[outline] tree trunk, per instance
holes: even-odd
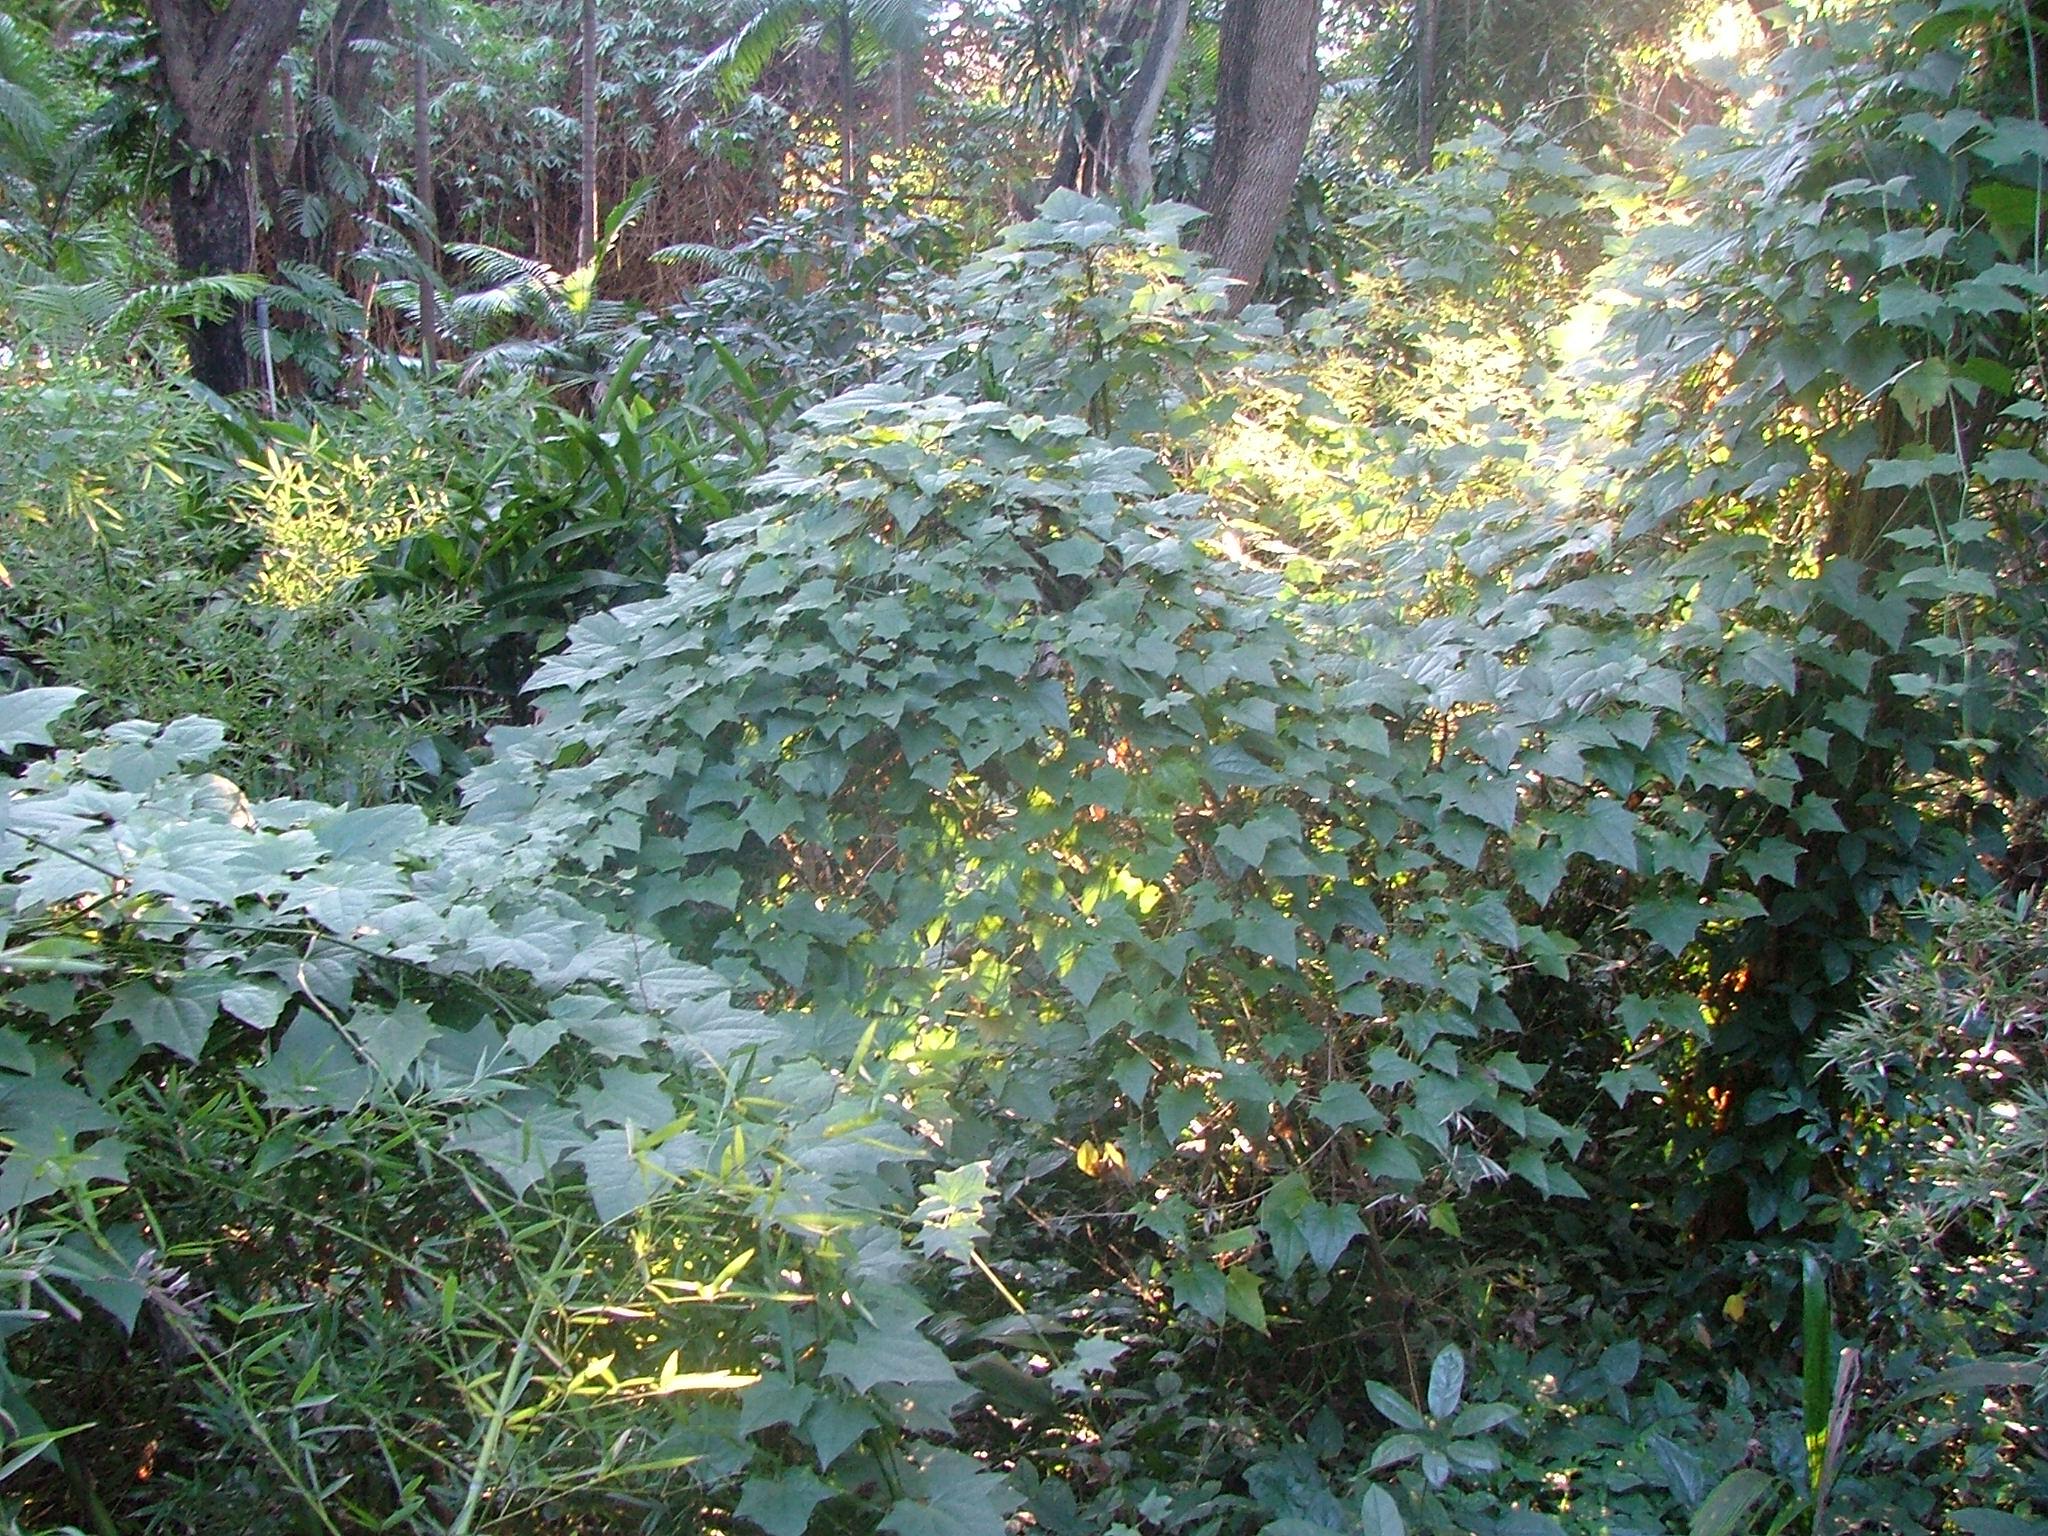
[[[595,254],[598,225],[597,146],[597,25],[595,0],[582,0],[580,59],[581,87],[581,138],[579,209],[575,265],[580,268],[589,265]]]
[[[176,133],[180,164],[171,178],[169,199],[174,245],[181,270],[195,277],[248,271],[254,265],[254,225],[250,195],[250,164],[254,124],[277,63],[296,33],[304,0],[236,0],[219,11],[207,0],[149,0],[157,31],[162,90],[181,120]],[[225,320],[191,326],[187,336],[193,376],[219,393],[232,394],[249,385],[249,361],[241,341],[247,306],[239,306]]]
[[[1107,192],[1117,171],[1112,147],[1114,99],[1105,86],[1124,66],[1141,35],[1147,30],[1147,9],[1144,0],[1115,0],[1095,33],[1105,40],[1099,65],[1081,64],[1070,86],[1070,104],[1055,162],[1046,180],[1044,193],[1066,188],[1094,198]],[[1159,0],[1165,6],[1175,0]]]
[[[376,52],[357,45],[383,38],[392,19],[388,0],[341,0],[314,50],[307,108],[301,111],[288,87],[283,95],[283,132],[288,158],[275,184],[266,176],[262,192],[274,215],[272,246],[280,261],[298,261],[332,273],[338,251],[352,250],[356,244],[342,207],[354,199],[334,189],[329,167],[348,152],[332,130],[334,124],[359,121],[375,74]],[[308,216],[306,207],[324,204],[317,215]],[[289,203],[280,195],[288,188],[296,197]]]
[[[1153,192],[1152,136],[1164,94],[1178,63],[1187,28],[1189,0],[1157,0],[1137,73],[1124,89],[1110,129],[1110,149],[1115,189],[1122,199],[1136,208],[1151,203]]]
[[[1417,100],[1415,171],[1427,174],[1433,163],[1436,134],[1437,86],[1438,0],[1416,0],[1415,35],[1415,72]]]
[[[434,370],[438,315],[434,276],[436,260],[435,211],[426,45],[426,0],[415,0],[413,63],[413,118],[415,189],[419,223],[415,236],[420,269],[418,279],[421,369],[423,378]]]
[[[842,187],[846,250],[845,261],[850,268],[860,238],[862,219],[863,188],[855,142],[857,101],[853,41],[853,19],[850,0],[840,0],[837,27],[842,155]]]
[[[249,200],[248,164],[219,159],[186,165],[173,175],[168,192],[175,254],[180,270],[192,275],[218,275],[246,272],[254,265],[253,230]],[[187,346],[192,376],[221,395],[233,395],[250,385],[250,361],[243,339],[248,306],[237,305],[220,321],[194,323],[188,327]]]
[[[1239,309],[1258,286],[1296,186],[1321,86],[1315,49],[1320,0],[1226,0],[1220,29],[1215,139],[1211,165],[1200,203],[1210,216],[1198,242],[1203,250],[1240,280],[1231,303]]]

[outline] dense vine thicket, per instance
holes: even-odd
[[[624,199],[581,272],[477,245],[434,370],[302,305],[277,414],[176,381],[173,326],[258,293],[244,277],[150,284],[146,230],[51,201],[64,144],[119,182],[119,123],[45,104],[78,60],[23,22],[0,29],[1,305],[20,332],[2,346],[0,812],[0,1509],[19,1531],[888,1531],[897,1536],[1381,1536],[1392,1533],[2034,1531],[2048,1515],[2042,1396],[2042,590],[2041,126],[2031,10],[1972,2],[1767,20],[1780,49],[1651,175],[1529,127],[1476,130],[1418,177],[1347,185],[1340,266],[1301,266],[1248,309],[1186,243],[1195,210],[1053,194],[964,261],[978,219],[875,222],[851,250],[819,201],[732,249],[680,253],[714,276],[661,316],[601,292],[643,199]],[[689,83],[647,12],[605,44],[652,72],[605,107]],[[499,122],[470,94],[485,180],[563,124]],[[518,89],[562,62],[495,17]]]

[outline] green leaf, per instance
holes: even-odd
[[[327,1020],[309,1011],[301,1012],[263,1063],[244,1069],[243,1076],[261,1091],[266,1106],[283,1109],[352,1109],[362,1103],[372,1087],[371,1071]]]
[[[1666,1487],[1677,1497],[1681,1504],[1695,1507],[1703,1501],[1705,1473],[1698,1455],[1665,1435],[1653,1433],[1647,1437],[1646,1443],[1663,1473]]]
[[[1351,1242],[1364,1234],[1364,1226],[1355,1206],[1348,1204],[1328,1205],[1312,1201],[1300,1215],[1297,1223],[1310,1260],[1321,1272],[1329,1273]]]
[[[680,1178],[690,1171],[701,1170],[703,1146],[700,1139],[689,1133],[669,1137],[657,1146],[642,1142],[629,1126],[611,1125],[572,1151],[570,1157],[584,1169],[586,1190],[601,1222],[610,1223],[633,1214],[676,1187]]]
[[[443,1032],[419,1005],[406,1000],[388,1010],[359,1007],[348,1023],[352,1037],[386,1083],[395,1083],[421,1056],[429,1044]],[[224,997],[224,1006],[233,1007],[233,1003]]]
[[[2003,167],[2048,157],[2048,127],[2035,120],[2015,117],[2000,117],[1992,120],[1989,131],[1970,145],[1970,151],[1994,166]]]
[[[824,1364],[825,1373],[844,1379],[855,1392],[865,1393],[884,1383],[902,1385],[954,1381],[955,1369],[944,1353],[909,1322],[898,1322],[887,1328],[860,1326],[852,1340],[834,1340],[827,1348]]]
[[[773,1536],[804,1536],[816,1506],[833,1496],[835,1489],[805,1467],[797,1467],[771,1479],[757,1474],[747,1478],[735,1514]]]
[[[1216,847],[1230,853],[1252,869],[1259,868],[1267,849],[1275,839],[1299,837],[1299,825],[1290,814],[1262,816],[1240,825],[1225,826],[1217,830],[1214,841]]]
[[[1275,1182],[1260,1205],[1259,1224],[1269,1240],[1274,1273],[1281,1281],[1289,1278],[1308,1255],[1308,1244],[1300,1224],[1303,1212],[1314,1203],[1305,1179],[1298,1173],[1292,1173]]]
[[[266,1031],[275,1026],[288,999],[284,989],[270,981],[230,984],[222,990],[220,1001],[221,1009],[257,1031]]]
[[[983,1225],[984,1205],[997,1197],[997,1192],[988,1182],[990,1163],[985,1160],[942,1172],[922,1187],[924,1199],[913,1214],[921,1225],[920,1242],[926,1253],[962,1264],[971,1263],[974,1243],[987,1235]]]
[[[1653,899],[1637,901],[1630,911],[1630,920],[1673,957],[1681,955],[1711,911],[1698,898],[1690,899]]]
[[[1387,1437],[1376,1446],[1368,1464],[1368,1471],[1380,1471],[1429,1454],[1429,1443],[1416,1434],[1404,1432]]]
[[[1871,460],[1867,466],[1864,482],[1866,489],[1914,489],[1936,477],[1960,474],[1962,469],[1961,459],[1953,453],[1930,453],[1919,456]]]
[[[1810,1252],[1802,1260],[1802,1365],[1804,1429],[1811,1491],[1821,1486],[1836,1366],[1832,1345],[1832,1313],[1825,1260]]]
[[[13,753],[23,745],[46,746],[54,745],[48,727],[85,697],[85,690],[73,687],[45,687],[22,690],[0,696],[0,752]]]
[[[1881,286],[1877,293],[1879,322],[1886,325],[1924,325],[1943,316],[1947,310],[1941,299],[1918,284],[1907,281],[1897,281]]]
[[[449,1150],[472,1153],[496,1174],[515,1195],[520,1195],[549,1174],[564,1153],[587,1147],[590,1139],[570,1110],[559,1106],[523,1106],[516,1115],[495,1103],[456,1122],[448,1142]]]
[[[973,1457],[946,1447],[923,1447],[911,1453],[903,1490],[910,1497],[897,1501],[878,1527],[901,1536],[1005,1536],[1007,1514],[1021,1502],[1006,1479],[990,1471]]]
[[[2035,189],[1999,181],[1984,181],[1972,187],[1969,198],[1971,204],[1989,217],[1993,224],[2015,239],[2031,237],[2038,219],[2040,204]]]
[[[1992,449],[1980,456],[1975,466],[1977,473],[1989,483],[2017,482],[2039,484],[2048,483],[2048,465],[2032,452],[2013,448]]]
[[[821,1398],[804,1418],[801,1431],[813,1448],[821,1471],[827,1470],[869,1430],[875,1428],[877,1422],[873,1412],[860,1404],[846,1401],[836,1396]]]
[[[427,817],[416,806],[392,805],[347,810],[310,824],[319,845],[335,858],[369,861],[389,860],[418,845],[428,829]]]
[[[192,1063],[199,1060],[226,993],[236,984],[226,973],[192,972],[177,977],[167,992],[148,982],[133,982],[116,989],[102,1018],[106,1022],[128,1021],[144,1045],[160,1046]]]
[[[1326,1084],[1309,1110],[1315,1119],[1330,1129],[1337,1130],[1362,1124],[1369,1129],[1377,1129],[1385,1123],[1384,1116],[1371,1104],[1364,1091],[1356,1084],[1345,1080]]]
[[[1780,837],[1769,837],[1753,848],[1745,850],[1732,861],[1736,867],[1755,878],[1775,879],[1790,889],[1798,884],[1798,864],[1803,851],[1797,844]]]
[[[1262,1281],[1248,1266],[1238,1265],[1227,1272],[1225,1278],[1225,1309],[1229,1316],[1263,1334],[1267,1329],[1267,1315],[1262,1296]]]
[[[1071,1393],[1084,1392],[1089,1376],[1108,1374],[1114,1371],[1116,1361],[1129,1351],[1128,1345],[1097,1335],[1090,1335],[1075,1341],[1069,1362],[1051,1372],[1046,1379],[1056,1389]]]
[[[1376,1486],[1368,1488],[1362,1496],[1359,1515],[1359,1536],[1407,1536],[1407,1528],[1392,1497],[1385,1489]]]
[[[1688,1527],[1688,1536],[1732,1536],[1751,1528],[1753,1516],[1760,1506],[1780,1488],[1777,1479],[1756,1468],[1741,1468],[1731,1473],[1710,1491],[1694,1512]]]
[[[1948,1519],[1969,1536],[2041,1536],[2048,1531],[2048,1519],[2020,1515],[1982,1507],[1949,1510]]]
[[[664,1078],[660,1073],[641,1071],[622,1065],[604,1068],[597,1087],[586,1086],[576,1096],[585,1121],[593,1130],[604,1125],[631,1126],[643,1130],[662,1130],[678,1118],[675,1104],[663,1086]]]
[[[1360,1161],[1365,1170],[1376,1177],[1397,1183],[1418,1183],[1423,1177],[1422,1167],[1402,1137],[1383,1134],[1373,1138],[1362,1152]]]
[[[1237,919],[1235,929],[1237,943],[1251,952],[1291,969],[1298,966],[1297,924],[1285,914],[1262,904],[1252,904]]]
[[[680,900],[703,903],[730,912],[736,910],[742,883],[740,872],[727,866],[679,882],[676,893]]]
[[[1365,1388],[1368,1398],[1379,1412],[1398,1429],[1416,1431],[1426,1429],[1426,1421],[1418,1410],[1399,1392],[1384,1383],[1369,1380]]]
[[[1605,797],[1593,797],[1580,807],[1577,817],[1568,825],[1567,838],[1573,851],[1585,853],[1603,862],[1614,864],[1633,872],[1639,866],[1636,833],[1639,818],[1619,801]]]
[[[1427,1392],[1428,1412],[1438,1420],[1446,1420],[1454,1415],[1461,1404],[1466,1376],[1466,1363],[1462,1352],[1456,1345],[1446,1345],[1435,1357],[1432,1363]]]
[[[1177,1309],[1191,1311],[1212,1323],[1222,1323],[1227,1305],[1227,1289],[1223,1272],[1210,1261],[1197,1261],[1182,1266],[1173,1272],[1171,1283]]]
[[[1535,1148],[1526,1146],[1512,1152],[1505,1162],[1510,1171],[1520,1176],[1547,1197],[1588,1198],[1585,1189],[1567,1169],[1545,1159]]]

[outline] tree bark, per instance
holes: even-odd
[[[846,263],[849,271],[860,239],[865,191],[863,169],[856,152],[856,129],[857,103],[853,38],[854,24],[850,0],[840,0],[837,22],[838,64],[842,150],[842,187]]]
[[[1417,96],[1416,168],[1417,173],[1427,173],[1432,166],[1436,136],[1437,98],[1438,0],[1416,0],[1415,35],[1415,73]]]
[[[1298,180],[1321,85],[1315,48],[1320,0],[1226,0],[1220,29],[1216,121],[1212,161],[1200,203],[1210,216],[1197,243],[1218,263],[1239,279],[1231,309],[1239,309],[1258,287]]]
[[[421,370],[423,377],[432,373],[435,363],[435,346],[438,327],[438,307],[433,273],[436,265],[435,210],[426,44],[426,0],[415,0],[413,51],[413,119],[415,191],[419,222],[415,235],[420,270],[418,277]]]
[[[247,271],[254,265],[254,227],[250,196],[250,164],[254,124],[277,63],[296,33],[304,0],[237,0],[217,11],[208,0],[150,0],[150,12],[156,25],[162,89],[181,120],[176,133],[181,163],[171,178],[169,201],[175,251],[181,270],[197,277]],[[246,305],[223,320],[191,326],[187,337],[193,376],[219,393],[232,394],[249,385],[249,360],[242,343]]]
[[[1178,63],[1187,30],[1189,0],[1157,0],[1137,72],[1125,88],[1111,123],[1109,149],[1117,195],[1136,208],[1151,203],[1154,183],[1151,141],[1164,94]]]
[[[383,38],[391,20],[388,0],[341,0],[314,50],[308,109],[300,111],[288,89],[285,93],[282,132],[289,156],[276,183],[265,177],[264,198],[274,211],[273,244],[277,257],[332,271],[334,251],[345,244],[347,227],[336,204],[348,199],[334,188],[331,166],[349,151],[331,130],[332,123],[357,120],[375,74],[375,53],[358,45]],[[326,202],[326,217],[308,231],[298,210],[285,207],[280,195],[288,185],[300,200]]]
[[[589,265],[594,256],[598,229],[597,144],[597,25],[595,0],[582,0],[580,56],[581,94],[580,120],[581,136],[579,205],[575,264],[579,268]]]
[[[1101,62],[1093,67],[1085,60],[1078,68],[1070,88],[1070,104],[1055,162],[1046,180],[1044,193],[1071,188],[1093,198],[1110,189],[1116,171],[1111,145],[1115,100],[1104,88],[1104,82],[1115,77],[1148,27],[1145,0],[1114,0],[1095,35],[1103,40]]]

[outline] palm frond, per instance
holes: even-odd
[[[498,343],[477,352],[465,365],[461,382],[466,389],[487,376],[534,375],[561,364],[569,356],[561,344],[550,340],[519,338]]]
[[[738,30],[707,53],[686,77],[686,89],[708,82],[727,105],[737,103],[759,79],[806,17],[807,0],[775,0],[744,21]]]
[[[491,245],[465,242],[452,242],[445,249],[474,276],[485,283],[501,287],[519,286],[557,290],[561,284],[561,275],[549,264],[536,258],[526,257]]]
[[[764,270],[756,263],[739,253],[722,247],[696,242],[684,242],[659,248],[650,258],[657,263],[691,265],[706,268],[723,278],[764,286],[769,280]]]
[[[860,32],[870,38],[887,55],[911,52],[920,46],[929,29],[932,7],[929,0],[851,0],[851,13]]]

